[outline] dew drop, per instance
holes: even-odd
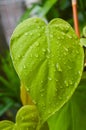
[[[72,80],[70,80],[69,83],[71,86],[73,84]]]
[[[41,94],[41,97],[43,97],[43,94]]]
[[[81,73],[79,70],[78,72],[79,76]]]
[[[44,89],[42,87],[40,90],[40,93],[44,92]]]
[[[50,49],[48,47],[47,49],[48,53],[50,53]]]
[[[69,86],[68,83],[69,82],[65,80],[64,82],[67,88]]]
[[[62,100],[62,97],[60,96],[57,98],[60,100]]]
[[[65,57],[66,55],[68,54],[64,52]]]
[[[40,56],[37,54],[35,54],[35,57],[38,58]]]
[[[48,110],[48,114],[52,113],[50,112],[52,111]]]
[[[61,84],[60,88],[62,89],[63,87]]]
[[[42,51],[45,52],[47,51],[43,48]]]
[[[65,97],[67,101],[69,98],[68,96]]]
[[[56,72],[56,69],[54,69],[54,72]]]
[[[42,26],[42,29],[44,29],[44,26]]]
[[[18,58],[20,58],[20,55],[18,55]]]
[[[64,49],[67,53],[68,52],[68,48],[64,47]]]
[[[48,80],[51,81],[53,79],[50,77],[48,77]]]
[[[50,37],[53,38],[53,35],[51,33]]]
[[[29,88],[27,88],[27,92],[29,92]]]
[[[27,34],[29,33],[25,33],[25,36],[29,35]]]
[[[21,120],[22,120],[23,122],[24,118],[23,116]]]
[[[63,31],[62,33],[63,37],[65,34]]]
[[[68,66],[68,69],[71,70],[71,66]]]
[[[46,57],[48,60],[50,58],[48,54]]]
[[[24,70],[26,68],[25,64],[24,66]]]
[[[39,36],[41,36],[40,32],[38,35]]]
[[[55,89],[56,93],[58,91],[56,87]]]
[[[77,49],[76,53],[79,54],[79,51]]]
[[[59,39],[60,39],[60,37],[56,38]]]
[[[40,29],[40,26],[36,27],[39,29]]]
[[[43,80],[41,80],[41,85],[43,82]]]
[[[72,36],[68,35],[69,38],[72,39]]]
[[[32,58],[32,54],[30,54],[31,59]]]
[[[52,115],[56,114],[54,113],[56,112],[52,112]]]
[[[43,105],[42,108],[43,112],[45,109],[45,105]]]
[[[64,39],[63,35],[61,38],[62,39]]]
[[[32,65],[36,64],[34,63],[33,61]]]
[[[61,72],[62,72],[62,70],[59,64],[57,62],[56,66],[57,70]]]
[[[57,83],[58,81],[58,79],[54,79],[56,80]]]
[[[36,102],[37,101],[33,100],[33,103],[36,104]]]
[[[39,44],[39,43],[37,43],[36,45],[38,48]]]
[[[31,36],[34,34],[30,33],[30,37]]]

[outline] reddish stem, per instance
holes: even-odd
[[[77,8],[77,4],[76,0],[72,0],[72,5],[73,13],[74,25],[75,31],[78,37],[80,38],[80,33],[79,28],[78,17]]]

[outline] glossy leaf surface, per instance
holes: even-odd
[[[82,79],[78,87],[72,97],[56,114],[51,117],[48,121],[50,128],[50,130],[86,130],[86,71],[83,75]]]
[[[18,112],[16,116],[16,123],[14,128],[16,129],[14,130],[20,130],[18,129],[25,130],[36,130],[37,124],[38,126],[39,118],[38,113],[35,106],[33,105],[27,105],[23,107],[18,111]]]
[[[5,121],[0,121],[0,130],[12,130],[14,126],[14,123],[10,121],[4,120]]]
[[[83,62],[84,58],[83,54],[83,50],[79,43],[80,42],[71,26],[68,23],[61,19],[55,19],[51,21],[48,25],[42,20],[38,18],[30,18],[21,23],[15,30],[11,38],[11,54],[14,66],[21,80],[27,88],[27,90],[30,94],[31,97],[36,105],[39,112],[40,118],[41,123],[44,123],[48,118],[49,117],[61,108],[68,100],[71,97],[79,82],[82,74],[83,68]]]
[[[33,105],[27,105],[23,107],[18,111],[18,112],[16,116],[16,123],[14,124],[13,122],[5,120],[6,121],[1,121],[0,124],[0,130],[36,130],[37,126],[39,122],[39,118],[37,110],[35,106]]]

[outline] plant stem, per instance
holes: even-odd
[[[78,19],[77,8],[77,0],[72,0],[72,5],[73,13],[74,25],[75,31],[78,37],[80,38],[80,34],[79,27]]]

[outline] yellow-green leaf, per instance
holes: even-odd
[[[82,73],[83,69],[83,63],[84,59],[83,50],[81,46],[80,47],[80,42],[71,26],[65,21],[61,19],[57,18],[53,20],[47,25],[42,19],[38,18],[31,18],[26,20],[19,25],[18,25],[13,34],[11,38],[11,44],[10,46],[11,54],[14,66],[20,78],[20,79],[25,85],[33,101],[36,105],[39,113],[40,119],[41,124],[45,122],[48,118],[61,108],[69,99],[72,95],[78,85],[81,78]]]

